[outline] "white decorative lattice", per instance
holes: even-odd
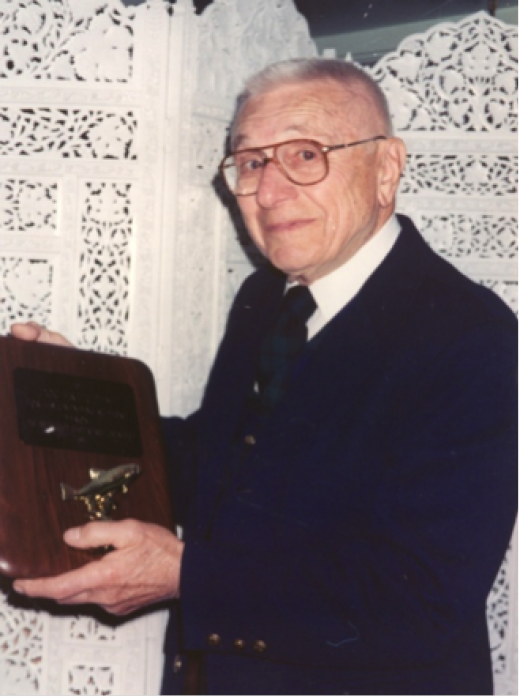
[[[43,668],[41,659],[45,630],[45,619],[42,613],[29,609],[19,609],[15,612],[7,600],[7,595],[0,594],[0,695],[16,694],[21,695],[32,695],[41,694]]]
[[[494,670],[495,676],[503,674],[507,668],[508,657],[504,649],[506,644],[507,635],[510,630],[511,618],[510,591],[511,591],[510,582],[507,572],[507,566],[505,563],[500,570],[491,593],[488,599],[487,612],[490,640],[490,644],[494,661]],[[509,562],[510,553],[506,558],[506,562]]]
[[[119,110],[104,110],[39,107],[26,108],[4,107],[0,109],[0,156],[37,156],[44,157],[55,156],[67,158],[92,158],[135,159],[136,155],[133,149],[134,133],[137,125],[135,117],[131,111]]]
[[[78,343],[82,346],[95,346],[98,350],[120,354],[125,354],[127,350],[127,327],[129,319],[129,282],[132,235],[132,184],[106,182],[88,183],[84,185],[82,198],[82,235],[79,258],[79,271],[80,291],[77,322],[78,330]]]
[[[499,206],[505,196],[516,194],[518,182],[518,157],[504,154],[461,153],[455,152],[450,154],[432,153],[413,153],[409,154],[405,173],[400,188],[400,193],[419,195],[427,193],[456,196],[460,198],[465,196],[486,195],[496,197]]]
[[[474,257],[478,259],[498,259],[515,260],[517,249],[517,217],[513,215],[497,215],[461,213],[445,214],[419,215],[419,225],[424,236],[437,251],[445,256],[468,257]]]
[[[107,663],[98,665],[68,664],[65,668],[65,676],[63,688],[60,694],[69,695],[109,695],[114,694],[114,689],[116,682],[117,668]]]
[[[0,256],[0,333],[7,333],[12,322],[19,321],[31,316],[43,323],[48,323],[51,313],[53,280],[54,276],[54,265],[51,259],[43,259],[20,257],[4,257]]]
[[[44,80],[79,80],[113,82],[127,82],[132,74],[133,30],[132,22],[133,16],[112,2],[103,2],[99,0],[83,0],[76,2],[61,0],[27,0],[23,2],[3,2],[0,11],[0,33],[4,49],[0,66],[0,79],[24,76]]]
[[[138,314],[149,315],[157,293],[152,292],[159,246],[156,208],[161,189],[154,186],[162,175],[162,130],[157,128],[157,117],[163,122],[168,48],[168,6],[161,0],[149,0],[147,7],[126,10],[118,0],[9,0],[0,4],[0,266],[0,332],[6,333],[11,322],[32,319],[61,330],[76,343],[89,348],[126,354],[130,335],[132,283],[138,279],[143,295]],[[161,612],[113,626],[87,615],[78,616],[51,610],[36,612],[11,605],[6,594],[0,593],[0,694],[137,694],[158,692],[164,619]],[[138,193],[143,182],[155,188],[142,205]],[[152,265],[140,267],[140,260],[153,257]]]
[[[120,639],[116,628],[99,623],[93,618],[89,616],[78,616],[73,618],[68,626],[68,637],[63,637],[70,641],[79,643],[84,642],[94,644],[98,642],[109,645],[117,643]]]
[[[517,31],[515,27],[509,27],[482,12],[457,24],[441,24],[422,35],[414,35],[404,40],[396,51],[382,58],[374,68],[373,73],[387,93],[392,95],[391,110],[395,128],[401,131],[450,131],[457,130],[476,133],[502,131],[509,133],[517,130],[517,80],[516,71],[517,49]]]
[[[23,179],[0,179],[0,228],[6,233],[31,233],[35,232],[46,233],[57,230],[57,201],[58,185],[56,181],[51,182]]]

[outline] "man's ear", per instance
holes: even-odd
[[[379,175],[378,188],[378,198],[380,206],[383,208],[393,205],[402,172],[403,172],[406,160],[406,147],[404,143],[400,138],[391,137],[380,143]]]

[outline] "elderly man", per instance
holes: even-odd
[[[493,686],[484,605],[510,538],[516,512],[516,326],[512,313],[489,291],[469,281],[431,251],[408,219],[394,215],[395,195],[406,158],[404,144],[392,135],[386,100],[374,82],[350,63],[317,59],[272,65],[251,80],[239,100],[230,138],[232,151],[220,166],[255,244],[270,263],[250,276],[239,291],[199,411],[187,419],[167,419],[165,432],[172,465],[173,494],[184,530],[182,542],[167,530],[133,521],[91,524],[66,532],[65,541],[76,547],[115,546],[104,559],[54,579],[15,582],[17,591],[69,603],[94,602],[119,615],[159,600],[173,598],[163,690],[168,693],[187,691],[216,694],[490,694]],[[23,338],[58,342],[64,339],[35,325],[17,325],[12,332]]]

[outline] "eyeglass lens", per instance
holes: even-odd
[[[292,182],[303,185],[315,183],[325,176],[327,169],[326,157],[319,144],[305,140],[295,140],[275,146],[272,158],[266,158],[261,150],[246,150],[236,153],[226,162],[225,171],[230,187],[235,193],[241,194],[256,193],[264,167],[270,160],[275,160],[281,168],[284,173]]]

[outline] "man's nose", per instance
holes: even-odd
[[[266,208],[272,207],[297,196],[297,186],[288,180],[274,160],[270,158],[263,167],[256,195],[256,199],[259,206]]]

